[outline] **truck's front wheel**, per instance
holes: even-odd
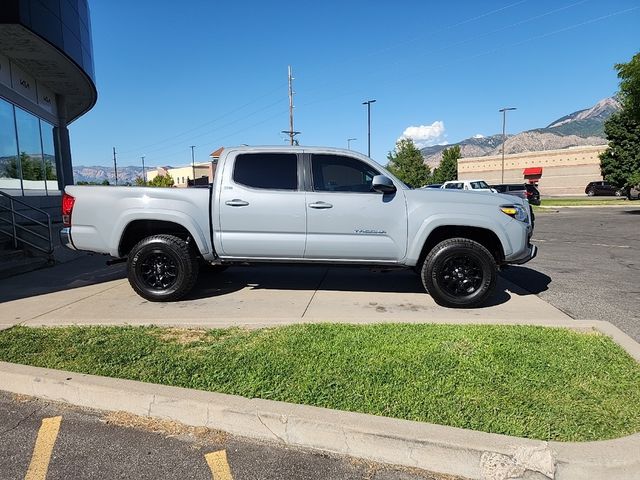
[[[193,287],[197,279],[199,265],[195,253],[186,241],[171,235],[154,235],[144,239],[135,245],[129,254],[127,263],[128,279],[133,289],[141,296],[150,301],[164,302],[178,300],[187,294]]]
[[[474,307],[484,302],[495,288],[497,276],[497,266],[493,255],[482,245],[472,240],[463,238],[452,238],[441,242],[434,247],[426,257],[422,267],[421,275],[424,286],[436,303],[443,306],[457,308]]]

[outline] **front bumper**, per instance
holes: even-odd
[[[77,250],[73,244],[72,239],[71,241],[70,227],[64,227],[64,228],[60,230],[59,235],[61,244],[65,247],[72,250]]]
[[[514,259],[510,259],[507,263],[510,264],[521,265],[528,262],[534,258],[537,254],[538,247],[530,243],[525,251],[525,255]]]

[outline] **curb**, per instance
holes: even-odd
[[[124,411],[137,415],[168,419],[194,426],[202,426],[250,438],[356,457],[373,461],[416,468],[474,479],[503,480],[510,478],[588,479],[638,479],[640,472],[640,433],[618,439],[585,443],[540,441],[417,422],[287,403],[165,386],[0,362],[0,390],[109,411]],[[610,336],[636,360],[640,362],[640,345],[610,323],[598,321],[580,321],[579,329],[589,327]]]

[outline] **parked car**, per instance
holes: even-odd
[[[484,180],[477,180],[462,180],[448,181],[443,184],[440,188],[444,189],[463,190],[485,191],[489,192],[498,193],[490,187]]]
[[[540,193],[536,186],[532,184],[523,184],[506,184],[492,185],[491,187],[499,193],[502,193],[516,196],[528,200],[531,205],[540,205]]]
[[[603,181],[588,182],[590,183],[585,187],[585,193],[589,196],[621,196],[624,192],[615,186],[607,182]]]
[[[66,186],[62,200],[63,228],[60,233],[62,244],[69,248],[107,254],[127,262],[128,279],[134,291],[149,301],[174,301],[183,297],[195,286],[201,262],[222,267],[251,263],[342,264],[405,267],[419,271],[425,289],[438,304],[451,307],[469,307],[481,304],[495,291],[499,267],[508,264],[523,264],[535,257],[538,248],[530,242],[533,231],[532,218],[525,202],[518,198],[492,194],[431,189],[411,189],[370,158],[352,151],[318,147],[276,147],[226,147],[218,161],[217,173],[209,189],[185,189],[137,187],[117,188]]]

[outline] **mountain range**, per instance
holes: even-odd
[[[100,183],[105,180],[108,180],[110,184],[115,185],[115,172],[113,167],[97,166],[73,166],[74,183],[83,182],[95,182]],[[136,177],[142,177],[142,167],[130,166],[118,167],[118,185],[130,184],[134,184]],[[146,171],[153,170],[155,171],[156,167],[146,168]]]
[[[509,154],[522,152],[561,149],[574,146],[607,144],[604,132],[604,123],[612,114],[620,109],[621,105],[615,97],[609,97],[598,102],[592,107],[577,111],[553,121],[545,127],[529,130],[513,135],[508,135],[505,144],[505,153]],[[469,138],[453,144],[432,146],[421,149],[425,162],[432,168],[437,167],[441,161],[443,149],[456,145],[460,145],[462,158],[495,155],[502,153],[502,134],[496,134],[490,136]]]

